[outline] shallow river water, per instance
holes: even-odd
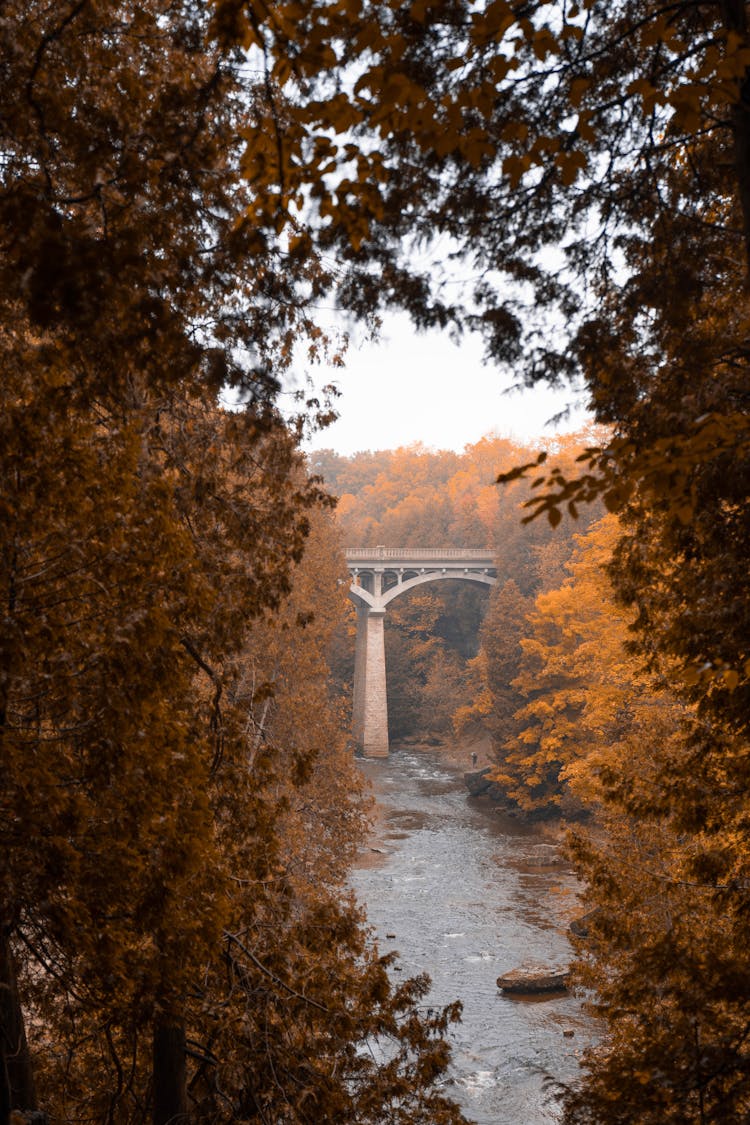
[[[441,762],[438,753],[400,749],[384,760],[359,762],[372,784],[380,812],[377,830],[351,880],[377,934],[381,951],[398,949],[403,974],[429,973],[434,985],[427,1003],[437,1006],[460,998],[464,1007],[462,1022],[452,1033],[453,1053],[449,1090],[469,1120],[480,1125],[540,1125],[558,1120],[551,1085],[575,1076],[577,1056],[594,1032],[578,997],[557,993],[546,999],[514,999],[499,992],[496,977],[525,963],[562,967],[571,956],[565,928],[576,912],[575,881],[550,841],[538,831],[501,814],[485,802],[467,797],[460,770]]]

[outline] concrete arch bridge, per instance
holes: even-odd
[[[349,593],[357,609],[353,713],[353,735],[358,748],[369,757],[386,757],[389,751],[384,634],[384,620],[388,605],[398,596],[420,585],[443,580],[468,581],[490,586],[496,583],[495,554],[489,550],[450,548],[378,548],[346,548],[345,555],[352,582]]]

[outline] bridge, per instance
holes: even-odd
[[[389,752],[384,634],[384,620],[388,604],[400,595],[422,584],[446,580],[470,581],[490,586],[496,583],[495,552],[488,550],[449,548],[390,548],[378,546],[374,548],[346,548],[345,555],[352,582],[349,593],[357,609],[353,713],[353,735],[358,748],[368,757],[387,757]]]

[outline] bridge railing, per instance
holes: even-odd
[[[496,553],[492,550],[478,549],[446,548],[389,548],[382,546],[372,548],[345,548],[345,556],[348,562],[368,562],[384,560],[410,559],[428,561],[438,561],[442,559],[471,560],[484,560],[493,561]]]

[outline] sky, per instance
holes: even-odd
[[[553,392],[545,388],[503,394],[512,381],[497,369],[483,364],[480,340],[465,337],[457,347],[445,332],[416,333],[405,314],[386,317],[379,343],[351,340],[344,370],[321,367],[313,373],[316,387],[335,380],[343,396],[338,400],[339,420],[307,442],[307,449],[331,448],[345,456],[363,450],[391,449],[419,442],[430,448],[460,451],[490,433],[533,444],[535,439],[581,428],[590,418],[580,406],[558,427],[545,424],[574,400],[573,392]]]

